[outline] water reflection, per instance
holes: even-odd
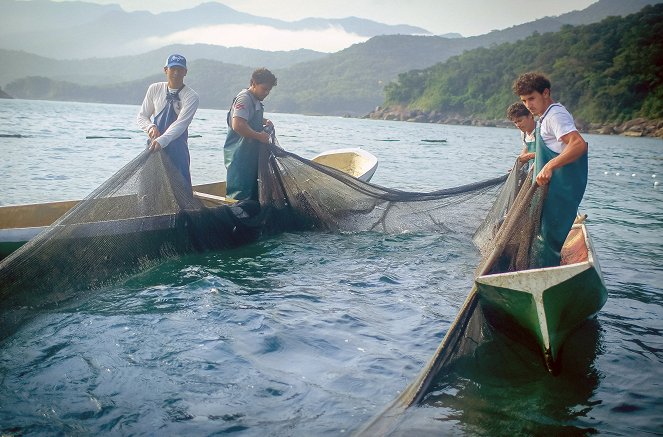
[[[491,340],[480,345],[472,356],[463,358],[456,362],[449,372],[439,378],[419,406],[409,412],[397,429],[410,432],[414,430],[439,433],[443,429],[466,432],[475,435],[584,435],[596,433],[589,413],[596,403],[593,396],[601,380],[601,376],[593,364],[600,353],[602,332],[599,323],[594,319],[587,322],[567,340],[560,355],[561,371],[556,377],[546,371],[540,352],[537,348],[525,346],[520,342],[493,331]]]

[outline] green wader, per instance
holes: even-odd
[[[523,132],[522,136],[522,140],[523,144],[526,148],[528,153],[535,153],[536,151],[536,140],[532,141],[526,141],[525,139],[525,135]],[[525,167],[528,171],[534,165],[534,161],[533,160],[529,160],[526,164],[527,167]],[[536,136],[536,132],[535,130],[535,134]]]
[[[259,141],[243,137],[232,129],[231,110],[227,114],[228,132],[224,148],[224,162],[227,169],[227,197],[239,200],[258,200],[258,172],[259,152],[261,145]],[[264,111],[261,107],[248,122],[249,126],[255,131],[260,132],[263,130],[263,115]],[[235,100],[232,101],[234,106]]]
[[[588,176],[588,155],[586,153],[575,161],[553,171],[547,195],[545,199],[542,211],[540,233],[534,241],[534,252],[538,261],[530,268],[556,266],[560,264],[560,251],[577,215],[579,205],[585,192]],[[559,155],[546,146],[540,134],[540,123],[537,123],[535,134],[536,141],[534,171],[533,176],[534,180],[545,164]]]
[[[532,153],[536,151],[536,140],[534,141],[526,141],[525,139],[525,135],[523,132],[522,137],[523,137],[522,140],[525,147],[526,145],[527,151],[528,153]]]

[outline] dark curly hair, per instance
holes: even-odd
[[[521,96],[530,94],[536,91],[536,92],[543,93],[545,89],[551,89],[551,82],[546,76],[538,72],[529,72],[521,75],[513,84],[513,92],[517,95]]]
[[[522,102],[515,102],[508,107],[506,112],[507,118],[511,121],[515,121],[519,117],[531,115],[531,112],[527,108]]]
[[[257,84],[255,85],[264,84],[271,85],[272,87],[277,85],[277,79],[273,73],[269,69],[262,67],[264,68],[259,68],[254,71],[251,78],[251,84]]]

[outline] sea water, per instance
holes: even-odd
[[[235,435],[348,435],[385,408],[416,376],[437,348],[470,288],[479,255],[469,242],[453,235],[421,234],[390,235],[374,234],[288,233],[234,250],[193,255],[169,261],[113,287],[83,293],[71,303],[35,314],[0,346],[0,432],[6,434]],[[412,408],[396,432],[401,435],[579,435],[596,433],[625,436],[663,433],[663,192],[653,183],[663,176],[663,141],[658,139],[584,135],[590,146],[590,180],[582,206],[610,297],[595,321],[588,323],[568,341],[563,373],[553,377],[536,365],[515,368],[510,357],[526,353],[517,348],[495,351],[496,360],[479,373],[465,372],[438,379],[422,406]],[[0,105],[0,206],[84,198],[143,149],[146,136],[135,127],[136,106],[14,100],[1,100]],[[522,148],[516,129],[438,125],[270,113],[281,146],[307,158],[333,148],[362,147],[380,158],[373,182],[387,187],[423,191],[452,187],[504,174]],[[222,151],[226,133],[225,111],[199,109],[189,131],[193,184],[225,180]]]

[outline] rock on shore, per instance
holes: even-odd
[[[436,111],[427,112],[419,110],[413,110],[402,107],[378,107],[373,111],[363,117],[367,119],[388,120],[456,125],[499,127],[511,127],[514,125],[508,120],[487,120],[453,114],[443,113]],[[614,123],[601,124],[595,123],[587,123],[576,118],[576,124],[580,132],[586,133],[610,135],[620,135],[636,137],[654,137],[663,138],[663,119],[653,120],[642,118],[637,118],[620,124]]]
[[[0,88],[0,98],[12,99],[13,97],[8,94],[5,92]]]

